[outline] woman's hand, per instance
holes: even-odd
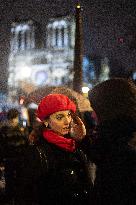
[[[86,133],[86,129],[84,124],[80,118],[76,115],[73,113],[72,114],[72,119],[73,117],[71,124],[71,128],[70,133],[71,137],[77,141],[80,141],[85,137]]]

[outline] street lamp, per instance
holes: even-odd
[[[88,97],[88,93],[90,89],[89,87],[85,86],[83,86],[82,89],[83,96]]]
[[[73,89],[78,92],[82,93],[82,69],[83,53],[83,30],[82,21],[81,8],[80,4],[77,4],[76,9],[75,17],[76,23],[75,37],[75,41],[74,58],[74,72],[73,85]]]

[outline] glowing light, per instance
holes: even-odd
[[[89,87],[82,87],[82,92],[84,93],[88,93],[89,89],[90,91]]]
[[[38,107],[38,105],[32,102],[32,103],[29,104],[28,108],[35,109],[39,108]]]
[[[136,80],[136,72],[134,72],[133,75],[133,80]]]
[[[77,7],[78,9],[81,8],[80,4],[78,4]]]
[[[20,75],[22,79],[25,78],[29,78],[31,75],[31,68],[30,67],[23,65],[25,66],[20,66],[20,70],[19,77]]]

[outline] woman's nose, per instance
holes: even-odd
[[[67,117],[65,117],[64,122],[64,124],[68,125],[70,123],[70,119]]]

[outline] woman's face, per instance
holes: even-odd
[[[48,120],[49,127],[55,132],[61,135],[65,135],[69,133],[70,129],[70,124],[72,119],[71,115],[71,111],[69,110],[64,110],[66,111],[62,111],[56,112],[50,115],[50,116]]]

